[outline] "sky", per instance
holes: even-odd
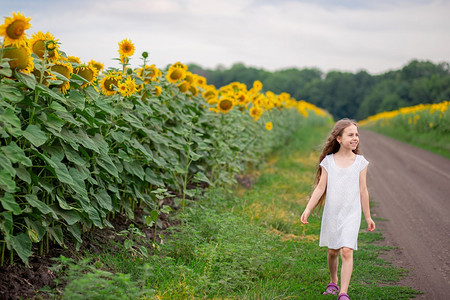
[[[31,18],[31,27],[27,32],[28,37],[39,31],[52,33],[59,41],[61,50],[86,62],[92,59],[104,63],[106,67],[117,67],[118,43],[127,37],[135,44],[136,51],[131,60],[132,67],[137,67],[142,64],[141,53],[146,50],[149,54],[149,63],[164,69],[167,65],[179,61],[183,63],[195,63],[205,68],[228,67],[235,63],[243,63],[247,66],[273,71],[289,68],[317,68],[324,72],[333,70],[353,72],[364,70],[372,74],[379,74],[392,70],[400,69],[414,59],[431,61],[435,63],[450,62],[450,0],[271,0],[42,0],[0,0],[0,17],[4,18],[15,12],[20,12]]]

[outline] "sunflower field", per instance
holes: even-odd
[[[238,81],[219,88],[207,84],[206,78],[189,72],[187,65],[177,62],[162,70],[149,63],[148,52],[141,53],[142,66],[131,69],[130,64],[135,48],[131,40],[125,39],[119,42],[118,58],[121,68],[105,68],[103,64],[92,60],[86,63],[62,51],[58,40],[50,33],[36,32],[28,39],[26,32],[31,26],[29,18],[20,13],[12,13],[0,27],[0,34],[3,38],[0,55],[0,264],[12,262],[16,254],[26,264],[31,255],[45,253],[53,243],[63,246],[70,240],[78,249],[83,241],[83,234],[94,228],[112,227],[111,220],[119,213],[133,220],[137,208],[144,212],[145,223],[156,228],[160,213],[171,211],[159,201],[162,195],[174,197],[176,205],[183,208],[188,200],[197,197],[205,187],[230,187],[236,182],[235,177],[251,166],[257,166],[268,152],[284,144],[292,133],[307,120],[311,124],[329,122],[329,114],[309,103],[295,100],[286,93],[278,95],[264,89],[258,80],[249,88]]]
[[[443,102],[431,104],[420,104],[415,106],[405,107],[392,111],[379,113],[364,120],[359,122],[360,125],[396,137],[421,144],[430,145],[439,152],[450,153],[450,101],[443,101]]]

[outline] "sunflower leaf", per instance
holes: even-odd
[[[5,193],[3,197],[1,199],[0,197],[0,202],[5,210],[8,211],[12,212],[15,215],[20,215],[22,212],[19,205],[15,200],[13,195],[9,193]]]
[[[13,141],[7,146],[5,146],[1,147],[1,148],[3,152],[10,160],[13,163],[19,162],[26,166],[32,166],[32,162],[31,161],[26,155],[24,151]],[[15,175],[15,171],[14,174],[12,175]]]
[[[8,101],[15,103],[21,102],[24,98],[24,96],[19,89],[13,86],[1,83],[0,88],[0,92],[1,98],[5,99]]]
[[[48,138],[47,135],[37,126],[32,124],[27,127],[27,129],[23,132],[23,136],[35,146],[38,147],[42,145],[46,142]]]
[[[5,109],[3,113],[0,116],[0,121],[11,124],[13,126],[17,128],[20,128],[21,126],[21,122],[19,118],[17,116],[12,109]]]
[[[28,74],[15,70],[14,73],[17,79],[21,82],[27,87],[33,90],[35,89],[36,83],[36,79],[33,73]]]
[[[23,262],[28,265],[28,258],[31,256],[32,252],[31,250],[32,246],[32,242],[27,234],[23,233],[16,236],[12,236],[10,240],[11,245],[12,247],[17,253]]]

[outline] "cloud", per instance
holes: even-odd
[[[278,1],[258,0],[140,0],[58,1],[54,0],[30,1],[20,1],[0,0],[3,16],[13,11],[21,11],[33,19],[31,33],[38,30],[49,31],[59,38],[62,44],[61,48],[71,55],[79,56],[84,61],[95,59],[103,62],[109,67],[116,63],[111,59],[117,56],[117,43],[124,38],[130,38],[136,45],[136,53],[131,63],[136,66],[140,63],[139,56],[142,51],[149,51],[151,62],[161,67],[176,61],[194,62],[207,67],[214,67],[220,64],[228,66],[236,62],[272,70],[290,67],[317,67],[325,71],[333,69],[355,71],[362,69],[377,73],[400,67],[413,58],[430,60],[437,62],[448,60],[448,50],[450,46],[450,21],[448,17],[450,6],[449,1],[428,1],[424,0],[404,1],[382,1],[282,0]]]

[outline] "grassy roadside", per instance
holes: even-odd
[[[318,154],[315,150],[323,140],[330,128],[309,128],[300,132],[291,143],[270,157],[267,163],[253,174],[257,180],[250,189],[240,188],[230,191],[211,190],[204,200],[194,203],[180,216],[184,226],[172,229],[171,235],[163,245],[156,247],[156,255],[147,258],[131,253],[122,247],[119,252],[106,250],[101,255],[89,254],[88,256],[93,263],[60,262],[60,266],[67,266],[64,279],[70,281],[63,296],[68,299],[81,299],[88,294],[90,299],[103,299],[92,297],[88,290],[101,291],[111,299],[125,299],[131,297],[146,299],[184,299],[203,298],[228,299],[335,299],[321,295],[328,281],[326,258],[326,249],[317,247],[320,222],[319,216],[311,216],[309,226],[300,225],[299,218],[310,191]],[[372,243],[381,237],[380,233],[367,233],[363,230],[360,235],[359,250],[355,252],[355,269],[349,293],[360,299],[408,299],[414,295],[414,291],[407,287],[388,285],[397,281],[405,272],[378,258],[378,254],[388,248]]]
[[[393,138],[398,140],[432,152],[450,159],[450,135],[432,131],[422,132],[418,132],[413,130],[409,130],[405,128],[400,126],[396,127],[390,127],[386,126],[382,127],[367,126],[361,128],[365,129],[370,130]]]

